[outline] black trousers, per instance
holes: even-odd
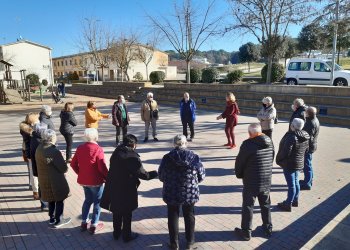
[[[183,130],[183,134],[186,138],[188,136],[188,132],[187,127],[191,128],[190,129],[190,137],[191,139],[194,138],[195,133],[194,132],[194,125],[193,121],[186,120],[182,120]]]
[[[118,143],[124,139],[121,140],[120,138],[121,130],[123,134],[123,139],[127,134],[127,126],[122,127],[120,126],[116,126],[116,144],[120,144]]]
[[[64,137],[66,142],[66,160],[69,160],[72,156],[72,150],[73,138],[73,134],[63,134]]]
[[[252,224],[254,205],[256,198],[258,198],[259,203],[261,211],[261,215],[263,223],[263,226],[272,228],[272,226],[270,208],[271,202],[270,197],[270,193],[269,191],[258,193],[254,193],[249,190],[245,189],[243,189],[243,196],[242,215],[241,228],[244,230],[252,230]]]
[[[50,202],[48,203],[49,209],[49,214],[50,218],[54,218],[57,220],[55,221],[60,221],[60,219],[63,214],[64,206],[64,202],[62,201],[58,201],[56,202]]]
[[[262,130],[262,134],[263,132],[266,136],[270,137],[271,140],[272,138],[272,131],[274,130],[270,129],[268,130]]]
[[[168,227],[169,231],[170,243],[174,245],[179,246],[179,221],[180,209],[181,205],[167,205],[168,215]],[[194,211],[194,204],[190,205],[182,205],[182,209],[185,225],[185,231],[186,239],[188,243],[194,243],[195,218]]]
[[[131,235],[131,227],[132,215],[132,211],[128,212],[122,213],[113,213],[113,222],[114,234],[116,235],[120,235],[122,232],[122,237],[125,239],[129,238]]]

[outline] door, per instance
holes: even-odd
[[[110,70],[110,80],[115,80],[114,74],[114,70]]]
[[[300,62],[300,66],[298,74],[298,82],[301,84],[309,84],[311,83],[312,75],[311,67],[312,63],[310,62]]]
[[[329,85],[330,81],[331,71],[330,67],[325,63],[323,62],[314,62],[313,70],[314,72],[314,76],[312,79],[311,84],[318,85]]]

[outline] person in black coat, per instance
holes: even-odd
[[[113,213],[113,226],[114,230],[113,235],[115,239],[119,239],[121,234],[125,243],[135,239],[139,235],[131,232],[132,211],[138,208],[138,194],[137,189],[140,184],[140,179],[146,180],[150,180],[158,176],[157,171],[153,171],[147,172],[143,167],[139,156],[135,151],[137,143],[137,138],[133,135],[129,134],[123,139],[123,144],[117,147],[113,153],[110,160],[110,167],[100,205],[101,207],[110,211]]]
[[[64,107],[60,114],[61,123],[60,128],[60,133],[64,136],[66,143],[66,162],[70,163],[72,158],[72,148],[74,131],[74,127],[77,126],[77,121],[73,113],[74,107],[73,103],[69,102],[67,102]]]
[[[310,138],[309,143],[309,148],[308,152],[306,152],[305,156],[305,160],[303,172],[304,172],[304,180],[300,180],[300,189],[303,190],[311,190],[312,185],[313,181],[313,175],[314,177],[312,163],[313,154],[317,149],[317,141],[319,133],[320,128],[320,124],[318,118],[316,117],[317,109],[314,107],[308,107],[306,111],[306,120],[305,125],[303,129],[305,131],[309,134]]]
[[[47,125],[47,129],[50,129],[55,131],[55,127],[51,119],[52,115],[52,111],[51,107],[47,105],[43,105],[41,111],[39,115],[39,119],[41,123],[43,123]]]
[[[240,150],[235,163],[235,174],[237,178],[243,179],[243,196],[242,215],[241,228],[236,228],[235,231],[243,240],[251,240],[252,222],[255,199],[258,198],[263,222],[263,229],[267,237],[270,237],[272,233],[272,225],[270,209],[271,202],[270,199],[270,194],[272,171],[274,156],[274,146],[272,140],[266,135],[262,133],[262,129],[260,124],[255,123],[248,126],[248,130],[250,138],[244,141],[240,148]]]
[[[289,131],[291,131],[291,125],[294,119],[297,118],[301,119],[305,121],[306,120],[305,115],[306,107],[303,99],[299,98],[298,98],[293,101],[293,105],[291,107],[293,111],[293,112],[290,118],[289,123]]]
[[[127,127],[129,124],[130,119],[129,116],[127,108],[125,104],[125,99],[123,95],[118,95],[117,100],[113,105],[112,112],[112,123],[116,128],[116,145],[118,146],[121,140],[120,139],[121,129],[123,134],[123,139],[127,134]]]
[[[304,167],[304,162],[305,154],[309,147],[309,142],[310,136],[306,131],[302,130],[304,126],[305,121],[299,118],[295,118],[292,122],[291,126],[291,130],[286,133],[282,139],[279,146],[279,150],[276,157],[276,163],[283,168],[283,170],[288,187],[288,194],[286,200],[277,204],[281,209],[287,211],[291,213],[292,207],[298,207],[299,202],[298,202],[300,190],[299,177],[299,173]]]

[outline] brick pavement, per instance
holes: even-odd
[[[199,111],[198,119],[196,123],[196,139],[188,146],[201,156],[207,171],[207,177],[201,185],[201,196],[196,208],[196,238],[198,249],[299,249],[307,242],[345,207],[349,203],[350,183],[349,167],[350,161],[349,155],[350,137],[349,129],[325,125],[321,129],[319,148],[314,156],[315,176],[314,188],[311,192],[305,191],[300,195],[300,208],[294,209],[292,213],[280,212],[275,205],[286,197],[287,189],[282,171],[278,166],[274,166],[271,196],[273,205],[272,212],[274,235],[269,241],[263,237],[258,227],[262,224],[257,206],[253,223],[253,239],[249,242],[238,241],[233,232],[234,227],[240,226],[240,215],[242,182],[233,176],[234,161],[239,149],[228,150],[220,145],[225,144],[224,121],[215,121],[216,113],[203,111]],[[111,214],[103,210],[101,220],[105,222],[105,230],[93,236],[79,231],[81,207],[83,200],[83,190],[76,182],[76,175],[70,169],[67,175],[72,194],[65,202],[65,215],[72,217],[72,223],[65,228],[59,229],[49,229],[47,221],[47,213],[40,211],[38,202],[32,200],[32,193],[27,190],[27,169],[21,158],[21,137],[18,131],[18,125],[28,108],[39,108],[38,105],[17,107],[13,106],[0,107],[0,224],[0,249],[99,249],[103,248],[124,249],[142,249],[149,248],[164,249],[168,240],[166,212],[166,208],[161,198],[161,183],[157,180],[143,181],[139,189],[139,209],[134,212],[133,230],[142,235],[134,242],[126,244],[112,239],[112,231]],[[159,143],[150,142],[146,144],[140,143],[138,150],[147,170],[157,169],[163,155],[171,149],[170,139],[182,130],[178,117],[178,112],[174,107],[161,106],[159,126]],[[104,148],[108,162],[113,151],[115,132],[110,120],[100,122],[100,143]],[[131,119],[130,131],[143,140],[143,127],[139,115],[139,104],[130,103]],[[236,131],[238,146],[247,136],[247,125],[257,120],[253,117],[241,116]],[[84,127],[83,107],[77,109],[76,114],[80,122],[75,137],[75,147],[80,144]],[[277,149],[279,140],[287,129],[287,123],[282,121],[277,127],[274,133],[274,141]],[[93,98],[100,101],[100,111],[109,112],[113,101]],[[54,111],[54,119],[57,129],[59,125],[59,104]],[[73,96],[73,100],[85,103],[86,97]],[[58,147],[63,150],[63,136],[58,136]],[[184,224],[181,220],[180,231],[184,232]],[[181,232],[181,241],[184,245],[184,234]]]

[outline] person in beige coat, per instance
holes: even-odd
[[[154,140],[154,141],[158,141],[157,137],[156,124],[159,117],[159,113],[158,115],[159,110],[157,102],[153,99],[153,93],[149,92],[147,95],[147,99],[142,102],[141,109],[141,118],[144,123],[145,121],[145,137],[144,142],[147,142],[148,140],[149,128],[151,124],[152,127],[152,133]]]
[[[258,111],[257,117],[260,122],[260,124],[262,128],[262,133],[263,133],[272,139],[272,133],[274,128],[275,120],[277,116],[277,112],[275,108],[271,97],[267,96],[269,97],[264,97],[262,101],[262,106],[263,106],[259,112]]]

